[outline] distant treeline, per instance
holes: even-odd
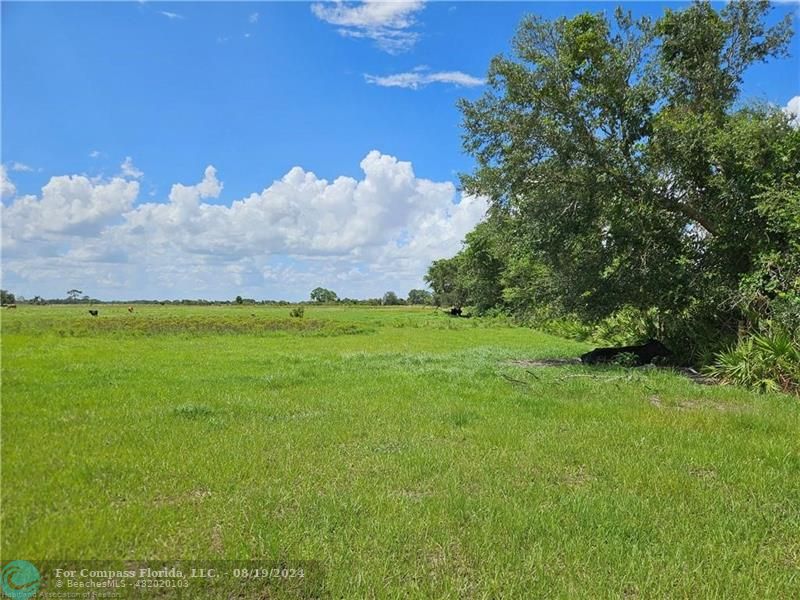
[[[369,298],[363,299],[347,298],[338,298],[334,293],[332,297],[303,301],[274,300],[268,299],[260,300],[238,296],[231,300],[185,299],[154,299],[114,300],[108,301],[84,296],[77,298],[72,297],[60,298],[45,298],[37,295],[29,299],[15,294],[6,290],[0,290],[0,301],[3,305],[14,304],[48,305],[53,304],[61,305],[65,304],[90,305],[100,304],[105,305],[150,305],[154,304],[167,305],[216,306],[258,305],[271,306],[316,305],[356,305],[375,306],[398,305],[422,305],[431,304],[432,294],[425,290],[411,290],[408,300],[401,298],[392,292],[387,292],[382,298]]]

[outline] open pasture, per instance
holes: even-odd
[[[303,319],[290,319],[288,307],[203,307],[102,305],[94,318],[84,306],[22,307],[2,314],[2,559],[277,559],[322,561],[327,592],[334,598],[729,597],[791,598],[800,593],[800,405],[793,398],[697,384],[667,370],[516,366],[512,360],[575,357],[591,347],[494,320],[452,318],[428,308],[307,307]]]

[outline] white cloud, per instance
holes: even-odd
[[[800,128],[800,94],[799,96],[795,96],[789,100],[787,104],[783,109],[784,113],[793,118],[791,122],[794,127]]]
[[[140,179],[145,174],[134,166],[132,158],[128,155],[120,166],[122,175],[129,178]]]
[[[11,171],[20,172],[32,172],[34,169],[28,165],[15,161],[11,163],[10,168]]]
[[[89,153],[89,157],[94,158],[96,158],[100,156],[101,152],[97,150],[93,150]]]
[[[248,20],[249,23],[253,24],[257,23],[260,17],[259,13],[258,12],[254,12],[249,15]]]
[[[397,87],[411,89],[418,89],[434,83],[450,84],[462,87],[472,87],[484,85],[484,80],[459,71],[428,72],[427,66],[420,66],[409,72],[394,74],[386,76],[364,75],[366,82],[383,87]]]
[[[425,2],[421,0],[400,0],[392,1],[372,0],[356,3],[345,3],[337,0],[333,2],[319,3],[312,4],[311,9],[314,15],[320,19],[338,27],[337,32],[344,37],[364,38],[373,40],[379,48],[391,54],[397,54],[410,50],[419,39],[419,33],[410,30],[416,23],[416,14],[424,8]]]
[[[172,12],[166,11],[159,11],[161,15],[165,16],[170,19],[172,20],[179,19],[184,19],[184,16],[180,14]]]
[[[312,288],[322,284],[349,296],[378,296],[390,288],[400,293],[422,285],[422,278],[431,260],[455,254],[465,236],[486,213],[486,199],[459,195],[451,182],[437,182],[417,177],[411,164],[373,150],[360,162],[362,176],[325,180],[298,166],[260,191],[228,204],[210,203],[203,200],[218,198],[224,188],[213,165],[206,168],[202,180],[194,185],[173,184],[167,202],[136,203],[139,182],[120,178],[94,183],[82,176],[54,177],[38,197],[17,198],[3,213],[4,266],[16,291],[28,295],[43,294],[50,285],[56,294],[64,281],[76,281],[99,297],[227,297],[241,288],[254,297],[305,298]]]
[[[0,164],[0,197],[13,197],[16,193],[16,187],[10,179],[8,178],[6,168],[4,165]]]
[[[131,208],[138,194],[139,186],[138,182],[117,178],[104,182],[95,182],[84,176],[75,175],[54,177],[43,187],[40,197],[28,195],[16,198],[12,204],[3,208],[3,241],[52,240],[54,235],[96,236],[105,225],[119,218],[123,212]]]

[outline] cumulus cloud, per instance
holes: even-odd
[[[120,166],[122,175],[126,177],[137,179],[142,178],[144,174],[140,169],[136,168],[131,157],[128,155]]]
[[[373,40],[379,48],[391,54],[397,54],[410,50],[419,39],[419,34],[411,29],[416,23],[416,14],[424,8],[424,0],[400,0],[394,1],[372,0],[356,3],[345,3],[337,0],[338,1],[312,4],[311,9],[315,17],[338,27],[337,32],[344,37],[363,38]]]
[[[409,72],[400,73],[384,76],[377,76],[368,74],[364,75],[366,82],[383,87],[395,87],[411,89],[418,89],[434,83],[438,83],[454,85],[461,87],[474,87],[484,85],[484,80],[459,71],[452,71],[430,72],[426,66],[420,66]]]
[[[123,212],[131,208],[138,195],[139,183],[118,177],[106,182],[94,181],[84,176],[74,175],[53,177],[43,188],[40,196],[28,195],[16,198],[14,202],[3,210],[4,241],[11,240],[52,239],[52,234],[87,236],[97,235],[104,225],[119,218]]]
[[[166,11],[159,11],[161,15],[165,16],[171,20],[179,19],[183,19],[185,17],[182,15],[177,13]]]
[[[483,217],[488,206],[484,198],[459,195],[451,182],[437,182],[417,177],[410,163],[373,150],[360,162],[362,176],[326,180],[298,166],[263,189],[226,205],[204,201],[219,196],[224,188],[213,166],[207,167],[199,183],[172,185],[167,201],[135,204],[139,188],[138,181],[120,178],[96,183],[78,176],[52,178],[39,197],[19,198],[3,211],[4,250],[11,251],[4,265],[12,280],[22,282],[19,293],[42,293],[26,286],[92,277],[109,283],[103,288],[114,297],[132,297],[150,293],[150,297],[225,297],[241,287],[255,297],[303,298],[317,285],[332,286],[342,294],[376,296],[391,288],[401,292],[420,285],[429,261],[456,253],[464,237]]]
[[[8,178],[6,168],[4,165],[0,164],[0,196],[5,197],[13,197],[16,192],[16,187],[10,179]]]
[[[249,15],[248,20],[249,23],[254,24],[258,22],[260,16],[258,12],[254,12]]]
[[[95,158],[99,157],[101,153],[97,150],[93,150],[89,153],[89,157],[94,158]]]
[[[787,104],[783,109],[784,112],[792,118],[791,124],[795,127],[800,129],[800,96],[795,96],[789,100]]]

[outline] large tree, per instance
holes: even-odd
[[[338,298],[337,294],[333,291],[322,287],[318,287],[311,291],[310,296],[311,300],[320,303],[329,303],[336,302]]]
[[[413,305],[421,305],[430,304],[432,300],[432,295],[430,291],[422,289],[412,289],[408,292],[407,303]]]
[[[466,192],[487,195],[492,203],[490,220],[501,219],[524,255],[550,276],[566,308],[591,316],[603,316],[624,305],[684,311],[700,298],[726,302],[744,275],[753,269],[771,226],[769,209],[759,209],[758,194],[775,199],[774,184],[797,172],[797,163],[780,159],[781,147],[794,137],[787,118],[771,107],[737,108],[742,77],[749,65],[785,54],[791,34],[790,17],[769,28],[764,23],[770,4],[766,1],[730,3],[717,12],[707,3],[696,3],[681,11],[667,10],[659,20],[635,19],[619,9],[611,20],[598,13],[549,21],[533,16],[523,19],[513,43],[513,56],[494,57],[488,75],[489,91],[477,101],[462,101],[465,149],[475,157],[478,166],[473,174],[461,176]]]
[[[425,277],[425,281],[433,291],[433,303],[437,306],[452,306],[461,307],[467,302],[467,293],[464,283],[462,270],[463,260],[460,254],[452,258],[435,260],[431,265]]]

